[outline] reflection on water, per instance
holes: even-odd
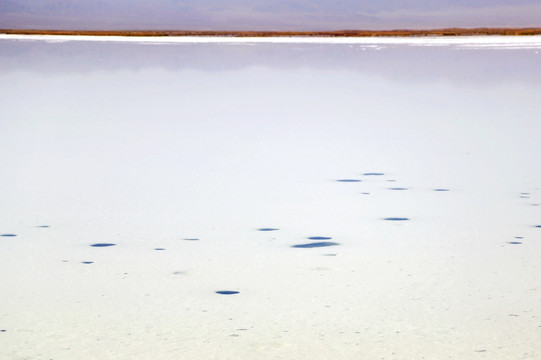
[[[443,81],[461,84],[492,86],[508,82],[539,84],[541,76],[538,71],[531,71],[538,66],[540,49],[530,48],[510,50],[502,49],[458,48],[451,46],[414,47],[397,44],[370,45],[326,44],[164,44],[157,45],[149,44],[89,42],[57,42],[1,40],[0,74],[18,70],[45,73],[65,73],[80,74],[105,71],[140,71],[146,69],[161,69],[169,71],[190,70],[212,72],[235,71],[256,67],[263,67],[284,70],[312,69],[319,70],[341,70],[371,74],[405,82],[438,82]]]

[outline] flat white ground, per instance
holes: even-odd
[[[299,47],[284,45],[274,51],[272,61],[246,65],[238,59],[267,49],[265,44],[242,48],[235,58],[228,52],[234,45],[216,44],[208,49],[215,59],[211,66],[190,63],[161,55],[165,48],[136,45],[125,64],[98,44],[91,45],[91,55],[82,62],[70,44],[27,42],[14,48],[12,41],[4,39],[3,69],[0,73],[0,235],[0,251],[0,358],[23,359],[540,359],[541,327],[541,227],[541,141],[539,65],[536,49],[494,50],[444,48],[434,67],[428,67],[435,53],[426,48],[379,50],[375,47]],[[479,60],[472,52],[485,56],[499,65],[462,78]],[[291,247],[314,242],[312,236],[330,237],[340,245],[311,248]],[[178,59],[194,58],[199,48],[172,45]],[[301,64],[290,60],[302,55],[312,60]],[[344,57],[360,65],[354,69],[344,65]],[[153,66],[137,63],[150,54]],[[216,294],[220,289],[240,292],[233,295]],[[96,243],[114,243],[112,247],[91,247]],[[391,56],[390,67],[376,67]],[[46,52],[35,58],[36,45]],[[409,218],[405,221],[383,220],[390,217]],[[407,56],[413,65],[401,69]],[[322,65],[319,54],[329,56]],[[508,75],[519,64],[519,72]]]
[[[104,42],[155,43],[167,44],[178,43],[197,43],[256,44],[274,44],[278,43],[285,44],[362,44],[395,45],[433,46],[438,45],[444,46],[453,45],[461,47],[469,47],[473,46],[484,47],[493,47],[541,48],[541,35],[527,36],[457,36],[447,37],[439,36],[417,37],[319,37],[315,36],[303,37],[294,36],[288,37],[241,37],[219,36],[185,36],[143,37],[131,36],[127,37],[121,36],[100,36],[82,35],[78,36],[66,35],[32,35],[0,34],[0,40],[34,40],[54,42],[81,41]]]

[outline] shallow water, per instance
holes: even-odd
[[[540,358],[541,324],[538,259],[541,249],[540,210],[541,188],[539,98],[541,83],[539,47],[478,47],[438,44],[423,47],[404,44],[225,44],[160,44],[0,40],[0,187],[1,339],[0,358],[109,359],[186,359],[293,358],[297,359],[420,358]]]
[[[312,242],[310,243],[298,244],[292,245],[293,248],[318,248],[322,247],[335,246],[340,245],[339,243],[327,241],[320,241],[316,242]]]

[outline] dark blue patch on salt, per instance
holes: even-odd
[[[40,228],[48,228],[51,226],[47,225],[41,225],[36,227]]]
[[[352,183],[361,182],[361,180],[355,179],[340,179],[335,181],[338,181],[336,182]]]
[[[91,261],[84,261],[80,263],[84,264],[92,264],[95,262]]]
[[[384,220],[389,221],[407,221],[411,220],[409,218],[401,217],[386,217],[388,218],[384,218]]]
[[[391,190],[395,190],[399,191],[404,190],[408,190],[408,188],[396,187],[392,187],[394,188],[388,188]]]
[[[266,232],[269,231],[277,231],[280,229],[274,228],[260,228],[256,230]]]
[[[522,239],[525,237],[520,236],[516,236],[515,239]]]
[[[90,245],[93,247],[107,247],[114,246],[117,244],[107,243],[97,243],[95,244]]]
[[[198,238],[185,238],[182,240],[191,241],[197,241],[200,239]]]
[[[319,242],[303,244],[292,245],[291,247],[296,248],[317,248],[322,247],[335,246],[340,245],[339,243],[335,242],[323,241],[325,242]]]
[[[308,237],[309,240],[330,240],[333,238],[331,237],[315,236],[311,237]]]
[[[216,291],[217,294],[225,295],[229,295],[238,294],[239,292],[239,291],[223,290],[219,290],[221,291]]]
[[[373,173],[365,173],[362,175],[367,176],[382,176],[385,174],[383,173],[371,172]]]
[[[522,244],[522,242],[514,241],[511,241],[506,243],[510,244]]]
[[[534,227],[538,228],[541,228],[541,225],[537,225]]]
[[[14,237],[18,235],[14,234],[1,234],[0,236],[5,237]]]
[[[433,191],[441,192],[445,192],[450,191],[450,189],[442,188],[436,188],[438,189],[433,189]]]
[[[154,250],[160,251],[167,250],[165,248],[155,248]]]

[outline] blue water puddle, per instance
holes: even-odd
[[[114,246],[117,244],[107,243],[96,243],[89,246],[96,247],[107,247]]]
[[[507,242],[507,244],[522,244],[522,242],[516,241],[511,241]]]
[[[14,234],[1,234],[0,236],[5,237],[15,237],[18,235]]]
[[[541,228],[541,225],[537,225],[534,227],[538,228]]]
[[[80,263],[85,264],[92,264],[95,262],[91,261],[83,261]]]
[[[324,242],[318,242],[302,244],[293,245],[290,247],[297,248],[316,248],[323,247],[336,246],[341,244],[336,242],[322,241]]]
[[[368,192],[364,192],[360,194],[364,195],[370,195],[370,193]]]
[[[256,230],[259,231],[266,232],[273,231],[277,231],[280,229],[276,228],[260,228]]]
[[[162,251],[167,250],[164,248],[156,248],[153,250]]]
[[[330,240],[333,238],[331,237],[318,236],[314,236],[312,237],[308,237],[309,240]]]
[[[225,290],[219,290],[221,291],[216,291],[217,294],[226,295],[230,295],[239,294],[239,291]]]
[[[389,188],[389,190],[400,191],[408,190],[408,188],[398,187],[391,187],[393,188]]]
[[[199,241],[199,238],[185,238],[182,240],[189,241]]]
[[[409,218],[401,217],[386,217],[388,218],[384,218],[383,220],[390,221],[407,221],[411,220]]]
[[[383,176],[384,174],[385,173],[373,172],[368,172],[370,173],[365,173],[362,175],[367,176]]]
[[[340,179],[336,180],[337,182],[350,183],[354,183],[361,182],[361,180],[355,179]]]
[[[433,189],[433,191],[440,192],[446,192],[450,191],[450,189],[444,188],[435,188],[437,189]]]
[[[516,236],[515,239],[524,239],[524,237],[520,236]]]

